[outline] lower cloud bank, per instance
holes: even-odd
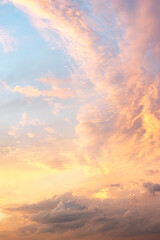
[[[74,196],[72,193],[68,193],[32,204],[28,204],[13,208],[7,209],[6,211],[13,215],[23,218],[24,223],[13,232],[1,232],[0,239],[12,239],[54,239],[91,239],[95,240],[102,239],[122,239],[149,240],[153,239],[158,240],[160,236],[160,207],[159,184],[143,183],[144,192],[136,196],[129,196],[125,198],[117,199],[89,199],[78,196]]]

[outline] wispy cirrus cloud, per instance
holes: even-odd
[[[10,35],[7,30],[1,27],[0,28],[0,43],[2,47],[4,52],[11,52],[15,50],[16,49],[15,45],[16,47],[16,41],[14,37],[10,36]]]
[[[52,87],[52,90],[40,90],[32,86],[27,86],[23,87],[19,86],[15,86],[12,90],[14,92],[16,92],[22,94],[27,97],[57,97],[63,99],[69,98],[73,98],[74,96],[74,94],[72,90],[68,88],[64,88]]]
[[[95,80],[102,79],[102,73],[100,73],[99,68],[102,69],[105,65],[103,57],[103,50],[98,42],[98,37],[96,33],[93,29],[95,27],[90,27],[87,23],[87,19],[85,13],[85,6],[83,6],[83,2],[75,2],[67,0],[62,2],[59,7],[59,3],[48,1],[45,2],[41,1],[34,1],[34,3],[31,1],[23,1],[13,0],[11,2],[24,11],[29,14],[29,15],[37,27],[41,30],[48,30],[52,33],[58,34],[61,40],[60,46],[67,52],[67,55],[71,57],[75,62],[76,67],[81,71],[81,75],[90,80],[94,82],[98,87],[99,83]],[[49,36],[48,39],[52,44],[52,34],[50,38]],[[79,9],[82,8],[82,10]]]

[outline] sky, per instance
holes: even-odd
[[[160,0],[13,0],[0,0],[0,157],[0,240],[117,240],[160,240],[160,103]]]

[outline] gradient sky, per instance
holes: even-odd
[[[0,240],[123,240],[160,240],[160,235],[160,58],[160,0],[0,0],[0,143]]]

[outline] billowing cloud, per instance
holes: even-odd
[[[154,184],[150,182],[146,182],[148,183],[144,183],[143,187],[144,185],[144,189],[145,187],[150,193],[155,194],[156,192],[160,192],[160,184]]]
[[[18,230],[24,234],[36,232],[39,234],[48,232],[53,234],[53,240],[56,233],[61,234],[70,231],[71,237],[74,236],[75,238],[96,235],[97,233],[101,234],[101,238],[104,239],[108,236],[117,239],[121,239],[121,237],[138,237],[135,239],[143,239],[143,235],[149,234],[151,240],[153,236],[152,234],[160,234],[159,227],[160,223],[159,218],[159,211],[157,211],[159,197],[150,197],[148,200],[144,198],[139,199],[123,199],[119,200],[107,199],[102,201],[87,199],[67,193],[63,195],[54,197],[34,204],[26,205],[11,210],[9,211],[22,212],[29,217],[29,221],[33,223]]]
[[[95,152],[99,151],[98,161],[104,159],[104,165],[106,165],[107,160],[112,162],[116,161],[120,162],[129,161],[145,162],[153,161],[159,158],[159,106],[159,73],[158,60],[155,51],[155,46],[159,44],[159,30],[158,28],[159,16],[156,9],[160,8],[158,1],[147,1],[145,5],[141,2],[137,1],[115,1],[113,3],[113,7],[116,12],[117,16],[116,20],[122,31],[121,36],[117,36],[118,50],[117,48],[116,56],[111,58],[111,62],[106,60],[106,69],[104,81],[106,85],[107,96],[100,99],[92,105],[85,106],[78,115],[79,124],[77,127],[77,132],[80,138],[80,143],[85,152],[87,149],[87,157],[92,161],[95,156]],[[99,10],[101,14],[105,12],[104,5],[104,1],[100,1],[100,5]],[[154,61],[156,67],[152,66]]]

